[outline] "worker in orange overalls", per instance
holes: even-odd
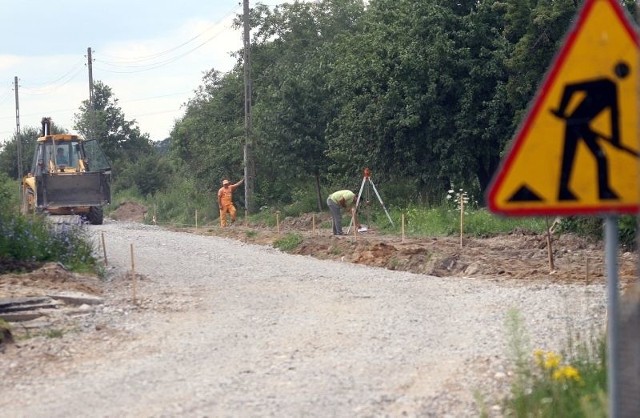
[[[227,224],[227,213],[230,215],[232,224],[236,221],[236,209],[233,203],[233,191],[237,188],[244,182],[244,178],[238,182],[234,184],[230,184],[229,180],[225,179],[223,180],[222,185],[218,192],[218,202],[220,213],[220,223],[221,227],[225,227]]]

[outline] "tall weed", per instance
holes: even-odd
[[[570,335],[567,347],[559,353],[537,349],[532,352],[529,345],[529,338],[524,329],[522,320],[516,311],[509,311],[507,326],[509,337],[510,358],[514,365],[515,378],[512,384],[512,392],[510,397],[504,401],[504,411],[506,416],[525,417],[606,417],[606,351],[605,336],[601,333],[591,333],[586,341]]]

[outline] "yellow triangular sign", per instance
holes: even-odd
[[[639,168],[640,144],[638,140],[639,42],[637,32],[616,0],[585,0],[577,19],[539,89],[535,99],[488,191],[487,199],[490,210],[496,213],[513,216],[600,214],[605,213],[637,213],[640,206],[638,174]]]

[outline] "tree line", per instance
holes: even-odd
[[[257,3],[251,10],[252,139],[256,147],[256,195],[258,206],[292,203],[303,194],[316,194],[319,206],[323,195],[335,188],[358,188],[364,167],[369,167],[388,202],[434,203],[454,185],[482,196],[496,170],[503,151],[513,135],[582,2],[569,0],[323,0],[315,2],[293,2],[271,8]],[[185,115],[176,122],[167,140],[153,143],[134,121],[127,121],[108,85],[98,82],[95,89],[95,129],[114,165],[116,182],[121,188],[134,187],[142,196],[162,192],[186,177],[202,179],[200,186],[210,192],[216,191],[222,178],[238,179],[243,174],[244,116],[243,51],[236,51],[237,64],[229,73],[208,69],[186,105]],[[7,142],[0,152],[0,166],[8,175],[16,177],[14,141],[23,140],[25,167],[29,167],[35,134],[26,128],[20,137]],[[87,102],[83,102],[75,119],[77,131],[88,134],[92,122]],[[633,14],[636,2],[625,0],[620,2]],[[241,15],[235,23],[242,26]]]

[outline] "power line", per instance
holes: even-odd
[[[118,68],[123,68],[123,70],[118,70],[99,67],[103,71],[113,73],[133,73],[147,71],[159,68],[172,63],[199,49],[213,40],[223,33],[224,29],[219,27],[219,24],[230,16],[236,13],[237,8],[226,15],[220,20],[187,41],[184,42],[175,47],[147,56],[133,58],[117,57],[110,57],[114,60],[110,61],[97,58],[95,62],[108,66]],[[179,54],[157,62],[156,59],[175,51],[187,45],[198,38],[202,36],[213,27],[218,27],[217,31],[203,42],[188,50]],[[153,61],[148,63],[138,64],[145,61]]]
[[[178,92],[155,96],[143,98],[129,100],[122,103],[128,103],[140,101],[144,101],[154,99],[168,97],[181,95],[185,94],[192,93],[192,91],[184,91],[182,92]]]
[[[111,56],[105,54],[101,55],[109,59],[110,57],[113,62],[102,61],[106,63],[110,65],[119,65],[115,62],[121,61],[124,63],[136,63],[141,61],[152,60],[177,50],[187,45],[198,38],[204,35],[209,30],[214,28],[230,16],[237,13],[239,7],[236,7],[225,14],[225,16],[218,21],[212,24],[198,34],[186,41],[172,48],[149,55],[145,56],[140,56],[135,58]]]
[[[122,66],[125,68],[137,68],[139,69],[123,70],[110,70],[103,67],[99,67],[102,71],[111,73],[128,74],[142,72],[151,70],[163,67],[169,64],[173,63],[186,56],[205,45],[220,34],[217,34],[210,38],[206,41],[191,49],[179,55],[170,58],[163,61],[152,63],[144,65],[138,65]],[[100,62],[106,64],[108,64],[104,62],[96,59],[96,62]]]
[[[8,100],[12,95],[13,88],[7,88],[7,89],[4,93],[0,94],[0,104],[1,104]]]
[[[56,78],[52,80],[33,84],[31,88],[38,88],[42,86],[46,86],[57,83],[62,80],[71,76],[71,77],[79,72],[82,68],[83,61],[79,60],[72,64],[70,68],[64,73]]]
[[[61,88],[70,83],[82,72],[84,71],[84,66],[77,66],[48,84],[40,84],[44,87],[29,87],[29,85],[24,85],[24,80],[22,85],[23,93],[31,95],[40,95],[49,94]],[[61,83],[54,84],[58,82]]]

